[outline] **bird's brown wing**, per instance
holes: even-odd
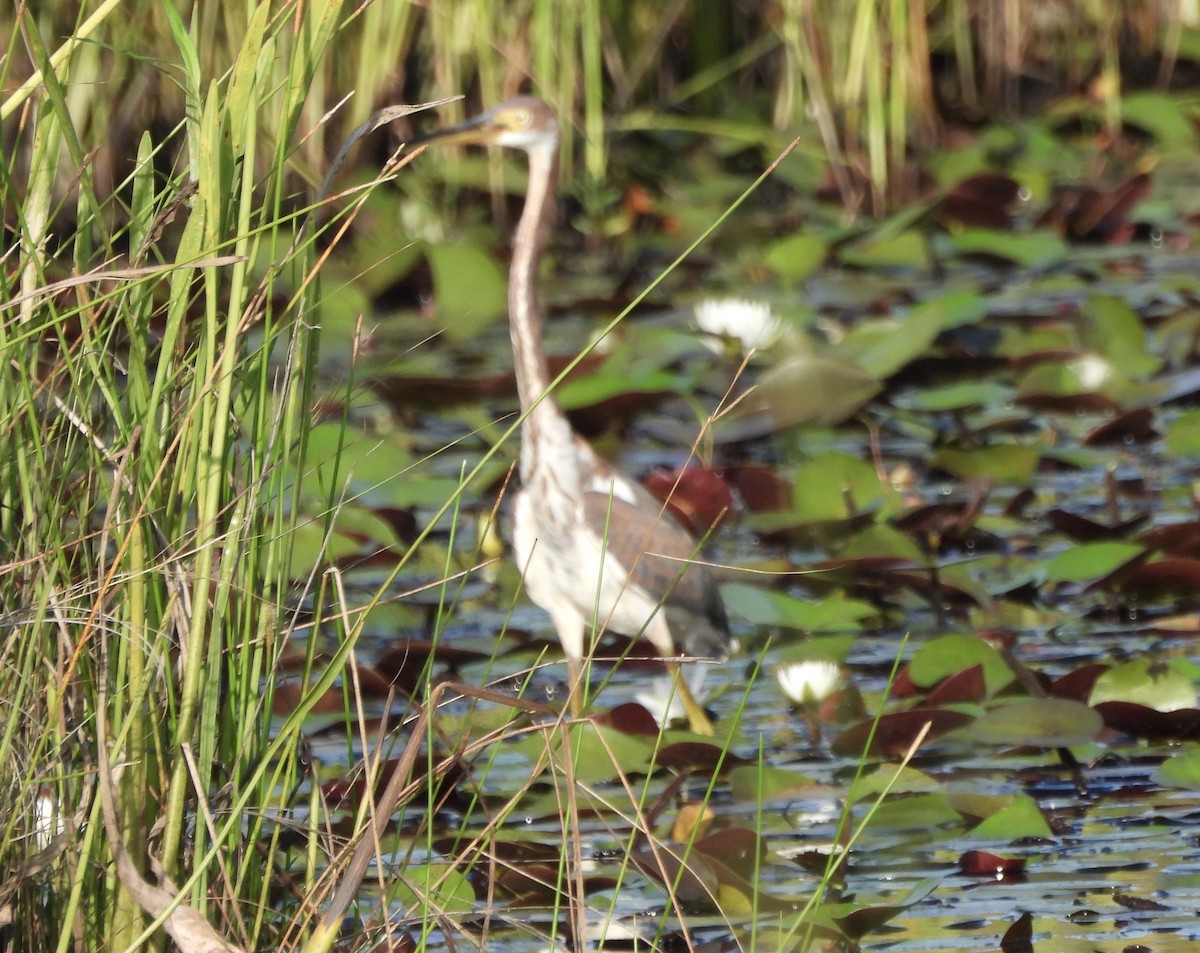
[[[697,542],[664,510],[662,505],[639,485],[617,475],[625,490],[632,490],[633,504],[615,493],[584,492],[584,513],[588,526],[605,544],[606,550],[629,575],[631,584],[639,588],[664,607],[673,637],[686,654],[697,657],[722,658],[726,656],[731,638],[727,619],[713,576],[706,567],[694,563],[697,553]]]

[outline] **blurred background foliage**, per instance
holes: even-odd
[[[344,136],[381,105],[466,94],[454,117],[522,91],[536,92],[574,121],[565,124],[564,155],[580,155],[573,172],[594,183],[607,176],[605,129],[729,127],[767,142],[771,130],[802,136],[806,147],[828,156],[833,183],[848,208],[876,212],[913,197],[920,188],[917,159],[960,128],[1037,113],[1063,97],[1078,97],[1093,106],[1095,124],[1113,134],[1121,127],[1123,91],[1192,83],[1196,76],[1198,10],[1185,0],[1090,2],[1086,0],[776,0],[772,2],[597,0],[530,0],[501,4],[481,0],[332,4],[338,40],[306,81],[302,137],[290,154],[297,190],[316,183]],[[85,168],[61,167],[59,186],[64,195],[82,178],[104,199],[126,181],[143,131],[162,143],[180,130],[187,100],[168,19],[159,0],[89,3],[8,4],[0,14],[0,32],[10,38],[0,70],[3,145],[13,182],[28,174],[31,96],[43,58],[64,52],[71,36],[78,39],[62,77],[76,130],[91,143]],[[250,3],[175,5],[194,24],[201,75],[217,81],[231,70],[256,5]],[[288,44],[307,41],[284,28],[272,52],[277,86],[298,81],[288,70]],[[267,107],[259,123],[264,135],[278,135],[289,118]],[[288,3],[273,5],[271,16],[285,24],[295,11]],[[164,170],[178,162],[178,146],[156,154]]]

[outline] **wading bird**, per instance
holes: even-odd
[[[590,649],[590,634],[602,628],[648,640],[676,674],[679,647],[687,657],[726,659],[731,642],[727,616],[709,569],[693,562],[697,544],[643,487],[608,465],[572,429],[550,390],[551,380],[543,350],[537,275],[541,256],[554,216],[559,142],[558,119],[553,109],[538,98],[520,95],[462,124],[413,138],[412,145],[434,142],[507,146],[527,152],[530,173],[524,207],[514,234],[508,286],[508,309],[518,395],[523,416],[519,466],[522,486],[514,505],[513,547],[530,598],[550,614],[568,662],[570,711],[579,714],[586,691],[583,661]],[[712,735],[713,726],[681,677],[677,686],[692,730]]]

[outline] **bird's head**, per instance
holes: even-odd
[[[481,114],[460,124],[416,136],[410,141],[410,145],[420,145],[436,142],[451,144],[499,145],[529,151],[541,148],[554,149],[558,141],[558,123],[555,111],[543,101],[533,96],[518,96],[504,102]]]

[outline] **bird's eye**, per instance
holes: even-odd
[[[531,124],[532,118],[531,113],[527,110],[523,109],[519,109],[514,112],[513,117],[515,123],[518,127],[525,128]]]

